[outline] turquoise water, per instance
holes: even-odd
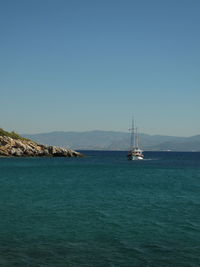
[[[124,267],[135,266],[148,266],[152,267],[173,266],[187,267],[200,266],[200,153],[166,153],[146,152],[144,161],[127,161],[125,152],[87,152],[88,157],[79,159],[53,158],[0,158],[0,266],[31,266],[60,266],[84,266],[89,267],[102,266],[120,266]]]

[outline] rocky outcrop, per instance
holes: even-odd
[[[80,153],[73,150],[60,147],[42,145],[30,140],[24,139],[14,139],[8,136],[0,136],[0,156],[5,156],[26,157],[36,157],[40,156],[53,157],[81,157],[84,156]]]

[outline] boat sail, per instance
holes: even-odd
[[[132,128],[128,130],[132,131],[131,132],[131,148],[127,156],[129,160],[142,160],[144,157],[143,153],[141,152],[143,152],[139,147],[139,139],[138,130],[139,129],[135,128],[134,121],[134,117],[132,120]]]

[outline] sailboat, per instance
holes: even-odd
[[[132,119],[132,128],[128,130],[132,131],[131,132],[131,148],[127,156],[129,160],[140,160],[144,159],[144,156],[142,152],[143,152],[139,147],[139,139],[138,130],[139,129],[135,128],[134,123],[134,119]]]

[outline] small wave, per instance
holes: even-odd
[[[159,160],[158,158],[145,158],[142,160],[146,161]]]

